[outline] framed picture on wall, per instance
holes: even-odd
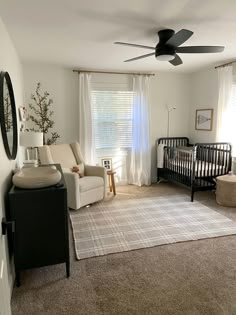
[[[103,168],[104,167],[108,170],[112,170],[112,159],[110,158],[105,158],[101,159],[101,160]]]
[[[195,124],[195,128],[196,130],[200,130],[211,131],[212,130],[213,114],[213,109],[198,109],[196,111]]]

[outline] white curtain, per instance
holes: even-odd
[[[217,141],[226,141],[228,142],[232,140],[232,136],[234,136],[233,129],[235,130],[234,126],[235,124],[235,119],[232,115],[231,110],[232,84],[233,84],[233,69],[232,65],[223,67],[219,68],[218,69],[219,92],[218,102],[217,115],[216,138]]]
[[[132,141],[131,162],[129,176],[129,184],[134,184],[139,186],[151,184],[151,157],[150,134],[150,108],[148,99],[149,81],[149,76],[141,75],[135,75],[133,78],[133,90],[134,94],[133,109],[133,130]]]
[[[94,130],[92,113],[91,94],[91,75],[87,73],[79,73],[79,141],[82,153],[85,160],[87,164],[94,164],[95,160],[95,155],[94,134]]]

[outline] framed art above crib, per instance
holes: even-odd
[[[213,109],[198,109],[196,111],[195,124],[195,128],[196,130],[200,130],[211,131],[212,130],[213,114]]]

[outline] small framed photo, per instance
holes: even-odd
[[[101,159],[101,160],[103,168],[104,167],[108,170],[112,170],[112,159],[110,158],[105,158]]]
[[[20,107],[19,108],[19,117],[20,121],[26,121],[28,117],[28,115],[27,108],[22,106]]]
[[[198,109],[197,111],[196,109],[195,125],[195,129],[198,130],[203,130],[210,131],[212,130],[213,114],[213,109]]]

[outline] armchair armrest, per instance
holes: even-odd
[[[68,206],[73,209],[77,209],[78,207],[80,197],[79,188],[79,177],[77,173],[73,173],[69,168],[62,168],[63,173],[67,188]]]
[[[85,176],[96,176],[103,177],[105,180],[107,173],[107,172],[106,168],[99,166],[85,165]]]
[[[104,188],[106,192],[107,184],[107,169],[105,167],[99,166],[85,165],[85,176],[98,176],[103,178],[104,180]]]

